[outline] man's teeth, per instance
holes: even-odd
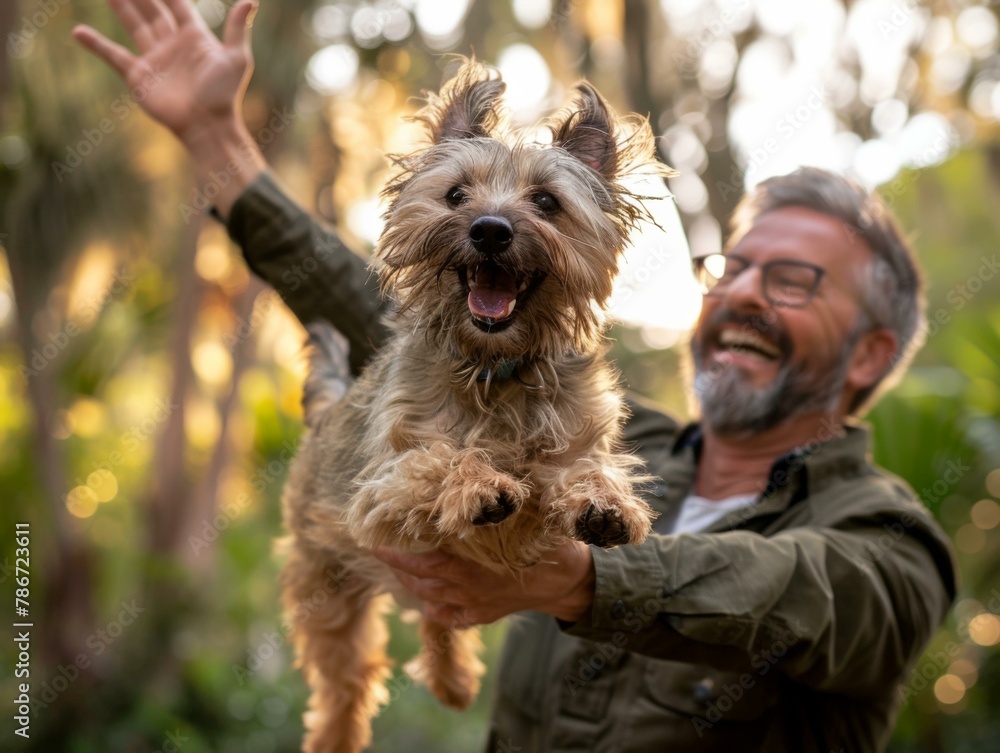
[[[753,334],[741,331],[731,330],[724,330],[719,337],[719,344],[725,348],[746,349],[758,352],[770,358],[779,358],[781,354],[779,349],[764,339]]]

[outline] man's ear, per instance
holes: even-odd
[[[619,166],[617,140],[614,124],[614,118],[608,105],[598,92],[588,83],[582,82],[577,85],[577,97],[565,114],[550,126],[553,134],[553,145],[560,147],[611,181],[615,179]]]
[[[845,384],[856,392],[870,387],[882,379],[892,368],[898,355],[898,338],[892,330],[883,327],[867,332],[861,337],[851,353]]]
[[[493,136],[502,123],[504,116],[501,100],[505,87],[498,71],[475,60],[462,58],[463,62],[455,77],[444,84],[439,94],[427,93],[428,104],[415,115],[414,119],[426,123],[433,143],[439,143],[446,140]]]

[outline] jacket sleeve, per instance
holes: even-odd
[[[594,641],[611,643],[654,658],[707,664],[722,670],[775,670],[813,689],[862,698],[898,681],[940,625],[954,596],[954,574],[947,542],[919,507],[891,504],[884,515],[845,516],[834,524],[786,529],[770,537],[744,529],[712,534],[651,535],[643,545],[593,551],[596,571],[596,597],[591,613],[580,622],[562,625],[568,633]]]
[[[357,374],[370,355],[384,342],[387,332],[381,321],[386,306],[380,295],[377,280],[368,269],[364,259],[347,248],[335,233],[323,227],[307,212],[288,197],[269,172],[265,172],[238,198],[225,224],[230,236],[240,246],[251,270],[274,288],[298,319],[305,324],[318,319],[329,320],[350,342],[350,364],[353,373]]]

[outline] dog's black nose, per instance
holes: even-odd
[[[513,241],[513,229],[510,223],[504,218],[495,216],[485,216],[477,219],[473,222],[469,230],[469,236],[476,250],[488,255],[492,255],[500,253],[507,249]]]

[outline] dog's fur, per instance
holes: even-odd
[[[355,753],[370,742],[370,720],[384,700],[389,667],[383,617],[389,592],[403,605],[420,607],[369,549],[381,544],[410,549],[439,548],[500,571],[527,568],[569,536],[602,546],[642,542],[651,527],[651,510],[633,491],[638,462],[619,448],[624,409],[614,371],[604,359],[604,311],[627,235],[646,210],[620,181],[638,170],[662,174],[667,169],[655,161],[651,130],[643,119],[619,120],[591,85],[579,84],[575,103],[551,120],[552,145],[527,144],[510,137],[500,99],[504,86],[494,70],[469,60],[416,117],[428,126],[431,146],[395,160],[400,171],[383,192],[390,203],[373,265],[398,306],[390,318],[391,338],[341,402],[330,369],[337,352],[328,330],[312,328],[313,356],[303,402],[309,433],[295,461],[284,497],[288,559],[283,575],[285,605],[293,626],[298,657],[312,690],[305,751]],[[475,698],[482,669],[475,630],[451,631],[424,618],[421,625],[424,652],[407,668],[449,707],[464,708]]]

